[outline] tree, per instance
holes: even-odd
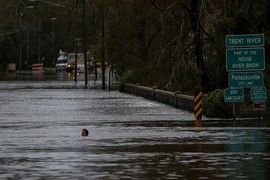
[[[268,12],[270,6],[270,2],[266,0],[245,0],[241,1],[227,0],[134,0],[113,0],[93,0],[86,4],[86,33],[88,49],[93,56],[95,62],[101,62],[101,48],[104,40],[104,56],[107,62],[120,76],[124,76],[132,82],[151,86],[156,85],[163,89],[174,91],[178,90],[193,94],[193,90],[199,88],[206,92],[219,88],[227,88],[227,74],[225,64],[225,51],[224,38],[228,34],[265,33],[265,46],[267,67],[266,73],[270,71],[269,64],[269,46],[270,16]],[[22,42],[22,54],[23,62],[26,57],[26,24],[30,31],[30,60],[34,62],[37,57],[38,37],[41,41],[41,52],[46,59],[46,65],[51,66],[55,60],[52,58],[52,26],[55,34],[55,45],[56,53],[59,49],[74,51],[74,36],[82,37],[81,19],[82,15],[81,7],[78,9],[76,18],[75,0],[58,0],[54,3],[62,3],[65,8],[53,7],[37,2],[32,2],[21,0],[14,0],[8,1],[0,0],[1,7],[8,7],[0,9],[1,13],[0,17],[1,23],[0,28],[1,64],[8,63],[14,60],[18,63],[19,53],[18,49],[21,37]],[[100,37],[101,29],[101,12],[104,12],[104,39]],[[30,10],[26,8],[29,4],[38,7]],[[49,20],[53,15],[56,19],[53,23]],[[24,17],[20,16],[20,12],[25,12]]]

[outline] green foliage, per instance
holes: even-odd
[[[120,81],[122,84],[129,83],[136,83],[136,79],[135,81],[134,77],[137,78],[133,75],[135,75],[134,71],[131,70],[129,71],[125,73],[124,72],[120,79]]]
[[[223,118],[231,118],[232,116],[232,109],[229,103],[225,103],[224,100],[224,93],[222,89],[218,89],[214,91],[213,91],[207,95],[206,100],[203,105],[203,112],[205,116],[216,118],[214,117]]]
[[[143,82],[144,75],[141,73],[135,70],[130,70],[122,74],[122,76],[120,78],[120,91],[123,91],[124,85],[124,84],[129,83],[135,84]]]
[[[143,85],[144,81],[145,83],[144,78],[146,74],[145,73],[141,71],[133,70],[132,69],[124,73],[123,74],[120,79],[120,81],[122,84],[127,83],[133,83],[131,84],[142,83]]]
[[[210,90],[228,88],[225,55],[226,49],[224,39],[227,34],[260,33],[264,33],[266,41],[265,46],[266,58],[265,85],[270,88],[268,77],[269,71],[269,49],[270,17],[269,13],[270,1],[262,0],[253,1],[249,0],[238,1],[232,0],[221,1],[211,0],[165,0],[126,0],[108,0],[104,1],[98,0],[86,1],[86,17],[85,27],[83,23],[81,2],[76,12],[75,0],[56,0],[52,2],[63,4],[64,8],[51,6],[40,1],[33,2],[26,0],[0,0],[0,11],[0,70],[3,71],[7,63],[15,63],[19,66],[19,54],[20,41],[22,46],[22,62],[26,62],[27,54],[27,47],[29,47],[29,64],[36,62],[40,45],[40,57],[44,59],[45,66],[52,66],[59,50],[65,50],[74,51],[74,37],[83,39],[84,30],[86,30],[86,36],[87,48],[93,56],[95,62],[101,62],[101,15],[104,14],[105,30],[104,46],[105,44],[105,61],[121,78],[123,82],[138,83],[149,86],[156,85],[163,89],[191,93],[202,85],[205,74],[209,77]],[[29,28],[29,44],[27,44],[27,28]],[[82,45],[79,41],[79,49],[82,50]],[[22,70],[27,66],[22,63]],[[29,10],[28,6],[36,7]],[[57,53],[53,56],[54,48]],[[56,18],[52,23],[52,16]],[[195,37],[199,31],[199,36]]]
[[[44,69],[44,73],[47,74],[56,74],[55,69],[54,67],[45,67]]]

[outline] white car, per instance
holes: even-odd
[[[68,64],[67,61],[67,56],[63,55],[62,55],[58,57],[55,67],[57,73],[58,72],[67,71]]]

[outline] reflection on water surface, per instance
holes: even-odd
[[[193,114],[161,104],[114,91],[107,91],[75,88],[59,88],[61,83],[52,81],[44,83],[0,82],[0,134],[1,138],[0,155],[0,179],[59,179],[63,178],[72,179],[215,179],[267,179],[269,175],[270,156],[269,152],[270,130],[267,120],[256,122],[252,120],[239,121],[235,122],[222,120],[206,120],[204,127],[194,128]],[[87,128],[90,133],[88,137],[80,137],[81,128]]]

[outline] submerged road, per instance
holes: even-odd
[[[138,97],[113,91],[106,91],[81,88],[81,84],[68,81],[47,81],[33,82],[11,81],[0,81],[0,135],[1,139],[0,154],[0,179],[148,179],[267,179],[270,175],[270,128],[267,120],[258,122],[250,121],[205,120],[205,127],[195,128],[192,113]],[[80,136],[82,128],[87,128],[90,136],[84,137]]]

